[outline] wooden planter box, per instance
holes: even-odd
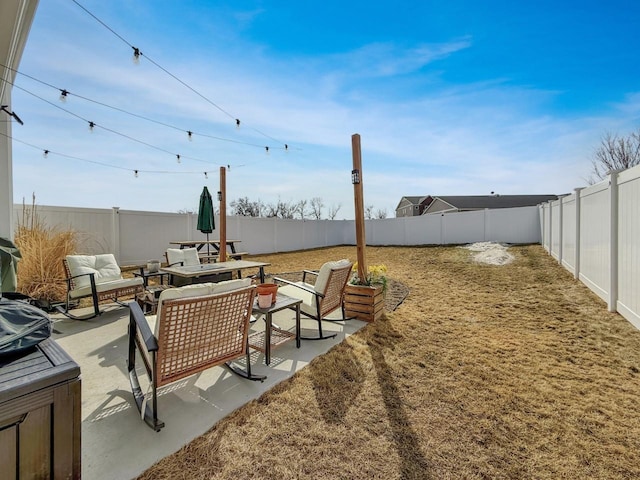
[[[382,286],[360,286],[347,284],[345,288],[344,303],[345,307],[345,311],[347,318],[352,317],[365,321],[370,322],[380,318],[384,311],[384,298]]]

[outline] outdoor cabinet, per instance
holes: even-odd
[[[80,368],[53,340],[47,339],[23,354],[0,358],[0,479],[75,479],[81,476],[80,438],[81,418],[81,399]]]

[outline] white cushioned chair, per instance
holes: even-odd
[[[124,306],[118,299],[120,297],[134,295],[144,291],[144,281],[141,277],[123,278],[119,267],[113,254],[99,254],[97,255],[68,255],[63,261],[66,277],[67,292],[64,310],[58,309],[62,314],[74,319],[87,319],[96,317],[102,313],[99,309],[99,302],[105,300],[111,300]],[[69,313],[70,302],[86,297],[92,297],[94,310],[93,316],[78,317]]]
[[[145,316],[136,301],[130,304],[128,370],[134,399],[144,421],[152,428],[158,432],[165,424],[157,418],[157,388],[218,365],[223,365],[244,378],[263,381],[266,377],[252,374],[248,344],[249,325],[255,294],[255,286],[251,286],[251,278],[213,283],[202,283],[164,290],[160,296],[156,315]],[[136,370],[136,348],[140,354],[150,382],[150,402],[146,401]],[[247,366],[243,369],[230,363],[233,359],[245,356]]]
[[[352,262],[347,259],[337,261],[325,262],[318,272],[307,270],[303,270],[303,278],[301,282],[292,282],[275,276],[274,281],[285,285],[279,287],[278,292],[288,296],[302,300],[301,309],[301,314],[318,321],[319,337],[302,337],[305,339],[312,340],[336,337],[336,334],[324,336],[322,330],[322,320],[333,321],[324,318],[338,308],[342,308],[342,320],[346,320],[343,300],[344,290],[351,272]],[[314,284],[307,283],[307,275],[316,277]]]
[[[195,247],[191,248],[180,249],[168,248],[165,254],[168,266],[195,266],[200,265],[200,260],[197,249]],[[185,279],[177,276],[171,275],[169,279],[170,284],[178,287],[190,284],[192,279]]]

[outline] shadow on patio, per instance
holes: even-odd
[[[126,479],[135,477],[160,459],[174,452],[209,429],[222,418],[244,404],[256,398],[306,365],[315,357],[322,354],[366,324],[356,320],[337,323],[327,323],[322,326],[339,333],[336,338],[319,341],[302,341],[301,348],[296,350],[295,342],[288,342],[272,352],[271,365],[265,366],[263,353],[254,352],[251,356],[253,373],[268,375],[264,383],[245,380],[221,367],[216,367],[159,389],[159,415],[167,426],[157,434],[140,419],[131,393],[126,365],[129,309],[115,306],[106,306],[104,315],[88,321],[74,321],[60,315],[53,315],[54,327],[53,339],[80,365],[82,385],[82,477],[94,479]],[[274,314],[274,321],[285,328],[294,326],[294,314],[290,310]],[[264,321],[253,323],[252,330],[264,329]]]

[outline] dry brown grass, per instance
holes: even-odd
[[[369,263],[386,263],[390,277],[406,283],[412,290],[400,307],[346,340],[289,379],[219,422],[207,433],[149,469],[140,479],[288,479],[299,478],[374,479],[559,479],[628,479],[640,477],[640,333],[619,315],[606,312],[606,305],[564,270],[538,246],[511,247],[516,260],[508,266],[473,264],[468,251],[456,248],[367,248]],[[319,267],[326,259],[355,258],[355,247],[339,247],[305,252],[254,257],[272,263],[271,272],[286,272]]]
[[[65,274],[62,261],[66,255],[75,253],[77,247],[78,237],[76,232],[48,226],[40,219],[34,202],[30,208],[23,206],[23,214],[21,222],[18,224],[15,236],[15,243],[19,250],[22,258],[17,264],[18,272],[18,283],[17,288],[19,292],[37,299],[51,301],[59,301],[65,298],[66,293]]]

